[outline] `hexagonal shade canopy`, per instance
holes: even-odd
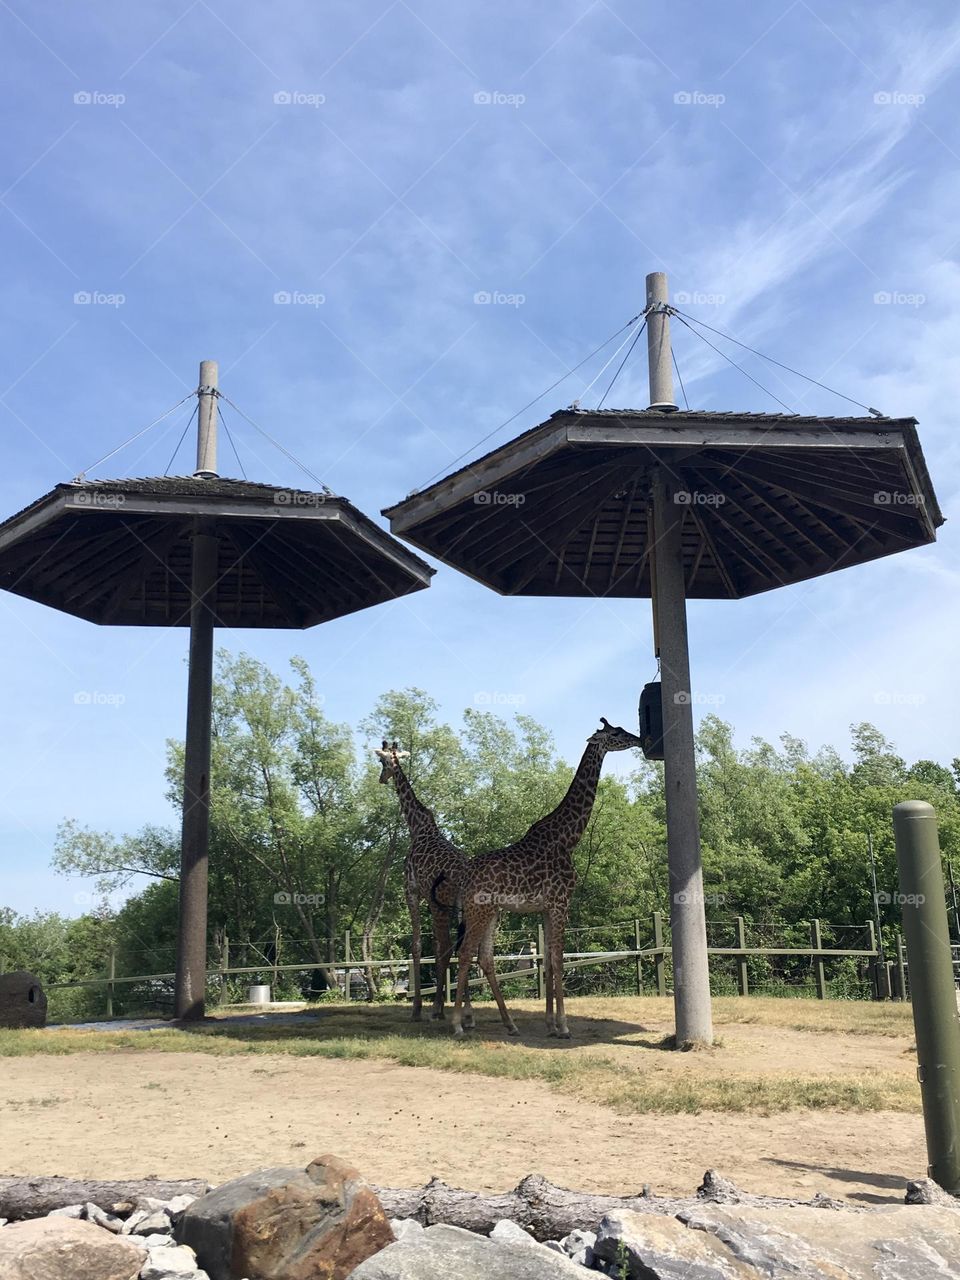
[[[196,531],[219,535],[217,583],[212,603],[216,627],[306,628],[429,586],[434,570],[341,497],[220,478],[166,477],[63,483],[0,525],[0,588],[99,624],[149,626],[190,626],[192,536]]]
[[[912,419],[800,417],[791,415],[568,409],[433,485],[384,510],[393,533],[505,595],[649,597],[651,531],[649,491],[652,470],[663,467],[676,489],[675,500],[684,504],[683,551],[687,595],[692,598],[740,598],[933,542],[942,519]]]

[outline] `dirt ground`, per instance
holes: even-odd
[[[818,1191],[860,1203],[901,1202],[906,1180],[923,1175],[927,1166],[920,1113],[795,1110],[770,1115],[705,1113],[619,1115],[602,1105],[565,1096],[541,1081],[504,1079],[404,1066],[385,1060],[346,1060],[266,1054],[220,1057],[195,1053],[152,1053],[129,1051],[6,1058],[2,1063],[4,1104],[0,1117],[0,1166],[3,1172],[119,1178],[134,1176],[203,1177],[215,1182],[265,1164],[302,1164],[328,1150],[350,1159],[375,1183],[396,1186],[420,1185],[433,1176],[476,1190],[504,1190],[535,1171],[562,1185],[608,1193],[638,1192],[645,1182],[659,1193],[692,1194],[707,1167],[715,1167],[749,1191],[808,1198]],[[708,1070],[911,1074],[916,1070],[909,1037],[801,1032],[788,1027],[723,1026],[723,1051],[708,1065],[700,1055],[652,1052],[643,1067],[652,1071]],[[630,1054],[629,1035],[616,1052]],[[580,1052],[590,1055],[596,1048],[581,1042]]]

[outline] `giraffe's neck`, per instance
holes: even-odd
[[[542,838],[545,834],[558,846],[572,851],[582,836],[590,817],[594,803],[603,760],[605,754],[597,744],[588,743],[566,794],[554,810],[531,826],[529,834]]]
[[[394,771],[393,778],[401,809],[412,837],[439,832],[433,813],[419,800],[401,767],[397,764]]]

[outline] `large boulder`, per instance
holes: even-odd
[[[47,1012],[47,998],[37,977],[28,971],[15,971],[8,973],[0,974],[0,1028],[45,1027]]]
[[[11,1224],[0,1230],[0,1277],[4,1280],[83,1280],[135,1280],[147,1258],[147,1251],[129,1239],[119,1237],[91,1222],[57,1216],[27,1220]]]
[[[328,1154],[312,1162],[306,1169],[280,1168],[262,1170],[225,1184],[193,1202],[184,1213],[176,1232],[178,1241],[193,1247],[199,1264],[213,1280],[236,1280],[239,1276],[263,1280],[342,1280],[362,1261],[393,1242],[394,1235],[376,1194],[352,1167]]]
[[[585,1270],[565,1257],[531,1240],[523,1243],[505,1243],[453,1226],[433,1225],[419,1234],[404,1238],[361,1263],[350,1275],[350,1280],[584,1280]]]

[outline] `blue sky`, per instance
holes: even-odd
[[[195,387],[199,359],[219,359],[223,391],[341,493],[374,515],[441,470],[642,308],[644,273],[664,269],[690,312],[889,415],[916,415],[939,501],[949,517],[957,490],[956,393],[960,371],[960,144],[956,108],[960,28],[953,6],[758,4],[636,6],[617,0],[471,6],[420,0],[360,4],[184,0],[155,5],[0,2],[5,67],[0,370],[0,515],[7,516],[107,452]],[[960,629],[956,534],[948,523],[935,546],[741,602],[690,605],[694,690],[710,694],[741,740],[789,732],[845,748],[851,721],[873,720],[912,758],[958,755],[955,638]],[[11,596],[0,597],[5,729],[0,745],[0,902],[76,913],[79,886],[49,872],[53,831],[63,816],[117,832],[172,817],[163,797],[164,740],[183,735],[186,633],[101,629]],[[551,728],[569,758],[602,716],[631,724],[640,686],[654,674],[648,601],[503,600],[442,565],[429,592],[304,633],[222,633],[221,642],[281,667],[294,652],[310,659],[331,716],[357,724],[383,689],[414,684],[431,691],[452,720],[483,691],[512,698]],[[679,326],[674,345],[692,408],[766,410],[778,405]],[[163,473],[185,422],[180,412],[93,475]],[[226,409],[248,475],[276,483],[305,483],[290,463]],[[749,371],[794,409],[837,415],[849,405],[755,361]],[[579,397],[601,366],[597,360],[516,421],[494,445]],[[645,359],[628,363],[610,404],[646,406]],[[174,470],[194,469],[186,445]],[[513,300],[476,304],[484,291]],[[109,696],[78,705],[78,691]],[[311,299],[278,305],[278,292]],[[220,469],[237,474],[227,446]]]

